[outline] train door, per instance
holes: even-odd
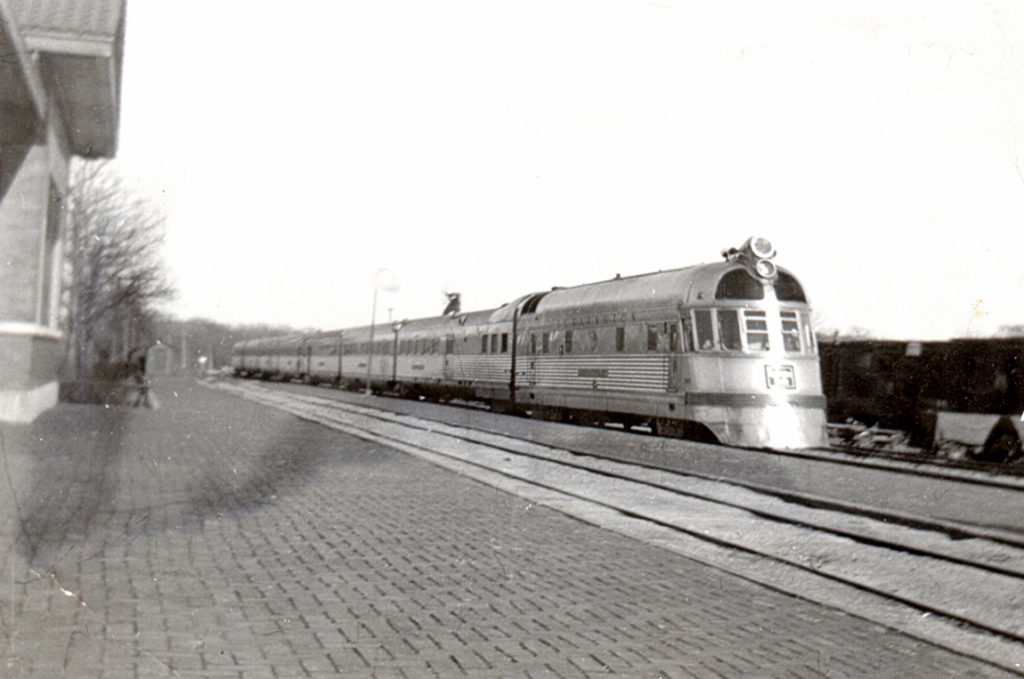
[[[670,356],[668,391],[673,392],[685,392],[693,380],[692,371],[692,363],[688,356],[694,349],[693,329],[691,320],[688,313],[679,318],[670,328],[669,344]]]
[[[523,356],[517,356],[518,373],[522,378],[522,382],[519,386],[534,387],[537,382],[537,363],[542,345],[541,333],[533,330],[522,334],[522,344],[519,348]]]
[[[337,361],[335,382],[339,385],[342,383],[343,375],[342,366],[344,354],[344,337],[340,336],[337,345]]]
[[[548,293],[542,291],[525,299],[513,318],[512,389],[514,400],[516,390],[524,387],[531,388],[536,387],[538,376],[538,362],[541,354],[549,353],[549,333],[545,330],[538,330],[531,328],[535,324],[528,322],[533,319],[539,304]],[[525,319],[527,329],[521,327]]]
[[[455,380],[454,358],[455,344],[455,335],[450,333],[445,336],[443,356],[442,375],[445,382],[450,382]]]
[[[668,327],[669,340],[668,344],[669,354],[669,369],[667,385],[668,392],[675,392],[679,391],[679,386],[681,366],[680,345],[680,321],[669,322]]]
[[[375,339],[375,348],[374,355],[377,361],[377,369],[372,377],[388,380],[392,372],[394,356],[391,350],[391,342],[387,339]]]
[[[396,325],[393,329],[394,334],[391,355],[392,353],[392,363],[391,382],[396,385],[398,381],[398,358],[400,354],[400,348],[399,331],[400,325]]]
[[[312,362],[311,359],[312,345],[308,342],[299,343],[298,351],[297,366],[297,373],[300,378],[308,378],[310,374],[310,370]]]

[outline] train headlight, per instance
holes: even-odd
[[[776,250],[771,241],[766,238],[758,236],[752,236],[746,240],[740,248],[730,248],[722,251],[723,257],[728,261],[735,261],[744,263],[751,272],[763,279],[774,279],[778,274],[777,266],[770,260],[776,256]]]
[[[750,253],[756,258],[761,259],[770,259],[776,256],[776,251],[771,241],[763,237],[754,236],[748,239],[745,249],[749,249]]]
[[[754,266],[756,273],[763,278],[774,278],[777,273],[777,268],[773,261],[766,259],[758,259]]]

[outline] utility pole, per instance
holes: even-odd
[[[186,326],[184,321],[181,326],[181,369],[182,373],[187,373],[188,367],[188,352]]]

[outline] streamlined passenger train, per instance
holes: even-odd
[[[252,340],[234,345],[233,366],[237,376],[271,379],[294,379],[438,400],[463,399],[487,402],[497,412],[517,412],[540,418],[585,423],[619,423],[627,428],[649,426],[655,433],[739,446],[785,449],[827,445],[827,424],[811,312],[802,286],[790,272],[775,266],[775,249],[766,238],[752,237],[740,247],[723,251],[723,261],[528,294],[495,309],[466,313],[453,309],[441,316],[296,336]]]

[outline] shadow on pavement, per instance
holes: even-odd
[[[359,446],[345,446],[335,431],[189,384],[173,384],[161,397],[168,406],[158,411],[131,408],[63,404],[41,415],[22,440],[32,473],[22,475],[17,492],[17,551],[36,571],[71,578],[75,564],[142,536],[174,531],[199,531],[208,519],[239,515],[276,503],[282,495],[296,491],[317,479],[328,461],[359,467],[375,464],[380,460],[358,453]]]
[[[18,518],[20,531],[17,540],[18,552],[38,571],[53,572],[57,564],[72,547],[84,539],[99,514],[112,512],[118,484],[117,470],[122,454],[121,442],[126,414],[125,409],[91,406],[76,406],[51,409],[33,422],[27,444],[32,466],[30,486],[21,499]]]

